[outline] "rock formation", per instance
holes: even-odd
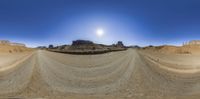
[[[100,45],[96,44],[91,41],[85,40],[75,40],[77,41],[73,41],[72,44],[69,48],[69,50],[93,50],[102,49],[102,47]]]
[[[116,46],[120,48],[124,48],[124,45],[122,41],[118,41],[116,45]]]
[[[106,45],[93,43],[92,41],[86,40],[74,40],[76,41],[72,41],[71,47],[70,45],[63,45],[54,47],[53,49],[49,48],[48,50],[58,52],[73,54],[99,54],[109,52],[115,51],[119,51],[126,50],[126,48],[123,44],[122,41],[120,41],[116,44],[112,45]]]
[[[91,41],[87,40],[76,40],[72,42],[72,46],[85,45],[91,45],[95,44]]]
[[[50,46],[47,48],[52,49],[55,47],[53,45],[48,45]]]

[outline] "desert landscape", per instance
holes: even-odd
[[[197,99],[200,95],[200,73],[199,63],[200,55],[197,53],[200,48],[198,44],[192,44],[191,43],[178,47],[174,46],[155,46],[140,48],[128,48],[127,50],[110,52],[101,54],[83,55],[60,53],[47,50],[35,49],[28,48],[20,45],[6,44],[1,44],[0,49],[0,98],[31,98],[72,99],[123,99],[189,99]],[[13,49],[20,49],[20,51],[13,51]]]
[[[0,99],[200,99],[200,12],[200,0],[0,0]]]

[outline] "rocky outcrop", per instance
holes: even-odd
[[[87,45],[91,45],[95,44],[91,41],[87,40],[74,40],[76,41],[72,41],[72,46]]]
[[[69,50],[94,50],[103,49],[103,47],[99,45],[92,42],[93,41],[83,40],[75,40],[77,41],[73,41],[71,47],[70,45]]]
[[[117,47],[124,48],[125,47],[122,41],[118,41],[116,45]]]
[[[55,47],[52,49],[48,49],[48,50],[56,52],[66,53],[73,54],[99,54],[108,52],[117,51],[126,50],[126,49],[122,42],[120,40],[117,44],[111,45],[106,45],[93,43],[92,41],[86,40],[75,40],[74,42],[73,40],[71,46],[67,45],[63,45]]]

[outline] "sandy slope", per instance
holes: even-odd
[[[188,55],[175,55],[156,53],[152,52],[140,51],[130,49],[126,51],[115,52],[97,55],[71,55],[51,52],[45,51],[36,51],[31,53],[21,54],[21,60],[13,62],[11,59],[9,63],[5,63],[0,67],[4,68],[0,73],[0,97],[17,97],[19,98],[24,97],[29,98],[27,97],[37,98],[39,97],[56,99],[54,98],[70,98],[68,99],[78,98],[80,99],[87,98],[91,99],[96,98],[119,99],[124,98],[149,99],[175,99],[179,98],[181,99],[185,98],[186,99],[190,98],[197,99],[200,94],[200,76],[199,71],[200,61],[199,63],[200,56]]]
[[[5,44],[0,44],[0,53],[17,53],[26,52],[34,50],[33,49],[22,46],[11,45]]]

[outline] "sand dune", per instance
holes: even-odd
[[[119,98],[154,99],[162,99],[164,98],[169,99],[186,98],[184,99],[192,98],[197,99],[200,94],[200,67],[199,69],[200,64],[199,60],[200,56],[196,55],[177,55],[157,53],[141,50],[141,51],[130,49],[129,50],[96,55],[73,55],[37,50],[39,51],[17,54],[13,54],[13,56],[5,55],[0,55],[0,58],[6,57],[7,62],[1,63],[0,74],[0,97],[35,98],[70,98],[68,99],[78,98],[80,99],[87,98],[91,99],[96,98],[101,98],[114,99]],[[11,59],[8,57],[12,57]]]

